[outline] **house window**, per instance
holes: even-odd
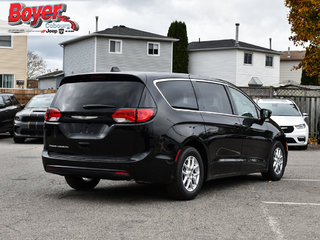
[[[121,54],[122,52],[122,41],[120,40],[109,40],[109,53],[116,53]]]
[[[160,54],[160,43],[148,43],[148,55],[159,56]]]
[[[0,74],[0,88],[13,88],[14,86],[14,75],[12,74]]]
[[[250,53],[244,53],[244,64],[252,64],[252,55],[254,54]]]
[[[1,35],[0,38],[0,48],[12,48],[12,38],[11,36],[7,36]]]
[[[268,56],[267,54],[266,59],[266,66],[268,66],[272,67],[273,65],[273,56]]]

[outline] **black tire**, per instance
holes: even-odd
[[[15,143],[24,143],[25,142],[25,138],[23,137],[21,137],[13,136],[13,139]]]
[[[287,159],[286,158],[286,154],[283,146],[279,141],[275,141],[273,145],[272,149],[270,153],[268,167],[268,171],[266,172],[262,172],[262,177],[266,180],[268,180],[277,181],[281,179],[284,173]]]
[[[203,184],[204,180],[204,168],[202,159],[199,153],[195,148],[191,147],[185,147],[181,152],[178,158],[175,169],[173,182],[167,187],[169,195],[175,199],[184,200],[191,200],[195,198],[198,194]],[[187,163],[190,163],[190,169],[187,169]]]
[[[76,190],[82,191],[94,189],[93,188],[99,183],[100,179],[98,178],[86,178],[75,176],[65,176],[66,181],[68,185],[72,188]]]

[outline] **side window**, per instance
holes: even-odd
[[[11,106],[12,104],[12,103],[9,96],[7,95],[5,95],[3,96],[4,100],[6,106]]]
[[[2,96],[0,96],[0,103],[1,105],[4,104],[4,101]]]
[[[199,106],[200,110],[204,111],[213,112],[219,113],[232,114],[232,110],[231,107],[230,102],[226,93],[225,89],[222,85],[218,84],[203,82],[198,82],[194,83],[197,85],[197,95],[199,103]]]
[[[234,103],[236,108],[236,114],[242,116],[250,117],[254,118],[258,118],[257,111],[255,106],[247,97],[237,90],[233,88],[229,88]]]
[[[161,92],[172,107],[178,108],[189,109],[198,109],[196,100],[193,88],[190,80],[172,80],[168,81],[158,82],[157,85]]]

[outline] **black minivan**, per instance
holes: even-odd
[[[280,180],[284,173],[288,154],[285,136],[279,126],[270,119],[271,111],[259,108],[249,97],[235,86],[223,80],[202,78],[185,74],[157,73],[94,73],[68,76],[62,80],[60,87],[45,117],[44,136],[44,148],[42,156],[45,171],[64,176],[68,184],[76,190],[86,190],[94,188],[101,179],[128,180],[166,184],[171,196],[184,200],[196,198],[204,181],[219,178],[261,172],[264,178],[272,180]]]

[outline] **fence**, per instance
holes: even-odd
[[[34,96],[39,94],[50,93],[54,93],[57,91],[55,90],[49,90],[31,89],[0,89],[0,92],[12,93],[15,94],[15,95],[21,104],[27,104],[30,99]]]
[[[297,87],[281,87],[277,88],[271,87],[249,88],[251,87],[241,87],[241,89],[253,98],[285,98],[293,100],[297,105],[302,113],[307,113],[309,117],[306,120],[309,127],[309,133],[310,137],[316,137],[318,128],[320,113],[320,89],[305,89]]]

